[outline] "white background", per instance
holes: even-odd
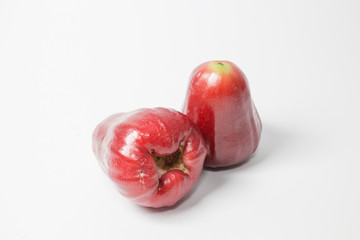
[[[328,239],[359,240],[360,234],[360,2],[355,0],[255,1],[119,1],[112,0],[15,1],[0,0],[0,146],[1,150],[0,171],[0,239],[245,239]],[[193,190],[175,207],[165,210],[153,210],[137,206],[120,195],[98,165],[91,150],[91,135],[95,126],[110,114],[145,107],[168,107],[180,110],[191,70],[203,61],[224,59],[234,61],[248,76],[253,98],[262,119],[264,128],[260,145],[256,154],[245,165],[221,171],[204,171]]]

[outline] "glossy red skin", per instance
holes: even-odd
[[[251,98],[248,82],[242,71],[234,64],[228,61],[214,61],[229,64],[230,68],[228,72],[217,71],[210,67],[213,62],[206,62],[197,67],[192,73],[183,108],[183,113],[198,125],[205,139],[209,149],[205,162],[205,166],[212,167],[224,167],[234,165],[242,162],[250,156],[257,148],[260,138],[262,127],[260,118]]]
[[[173,205],[189,191],[195,183],[201,173],[207,149],[205,142],[197,126],[193,123],[183,114],[175,110],[162,108],[155,108],[153,109],[139,109],[131,112],[115,114],[107,118],[97,126],[93,134],[93,150],[103,170],[116,185],[121,194],[138,204],[144,206],[156,208]],[[158,171],[154,160],[151,154],[160,155],[168,155],[176,151],[184,140],[185,144],[183,155],[183,160],[189,172],[186,174],[181,170],[177,169],[169,171],[163,174]]]

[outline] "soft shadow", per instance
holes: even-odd
[[[225,183],[226,179],[218,174],[216,174],[209,172],[203,171],[200,176],[198,180],[194,186],[188,194],[187,194],[180,200],[174,205],[170,207],[155,208],[139,207],[143,210],[150,213],[155,213],[179,211],[184,211],[189,209],[200,203],[203,199]]]
[[[217,173],[221,171],[242,170],[256,166],[266,160],[288,142],[292,140],[291,135],[283,131],[276,127],[266,124],[263,127],[262,133],[259,145],[255,153],[253,154],[247,159],[241,163],[232,166],[219,168],[204,168],[205,170],[201,174],[197,182],[189,193],[174,205],[170,207],[156,208],[158,209],[153,208],[139,207],[146,212],[152,213],[171,212],[175,212],[187,210],[198,204],[206,197],[214,191],[226,183],[227,179],[225,173],[224,175]]]

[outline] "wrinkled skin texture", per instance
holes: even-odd
[[[121,194],[140,205],[155,208],[173,205],[189,191],[195,183],[201,172],[206,154],[206,144],[197,126],[189,120],[186,116],[179,112],[174,110],[162,108],[156,108],[152,109],[141,109],[126,113],[121,113],[115,114],[107,118],[97,126],[93,134],[93,150],[103,170],[116,185]],[[182,158],[183,162],[183,167],[177,166],[171,170],[164,170],[158,167],[154,159],[154,155],[169,155],[175,152],[179,149],[181,144],[183,148]]]
[[[198,125],[205,139],[209,149],[205,162],[205,166],[212,167],[225,167],[237,164],[242,162],[250,156],[256,149],[260,140],[262,126],[260,118],[251,98],[248,82],[242,71],[234,64],[228,61],[215,61],[203,63],[192,72],[182,112]]]

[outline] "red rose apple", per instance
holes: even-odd
[[[103,170],[116,185],[120,192],[126,197],[131,199],[139,205],[156,208],[173,205],[190,190],[200,175],[206,154],[206,147],[205,142],[197,126],[183,114],[177,111],[163,108],[141,109],[126,113],[114,114],[106,119],[97,126],[93,134],[93,150]]]
[[[204,63],[199,66],[192,72],[188,89],[182,112],[198,125],[204,137],[209,148],[205,162],[205,166],[214,167],[222,167],[229,166],[240,163],[250,156],[256,149],[259,143],[262,126],[258,113],[251,98],[248,82],[242,71],[234,64],[228,61],[214,61]]]

